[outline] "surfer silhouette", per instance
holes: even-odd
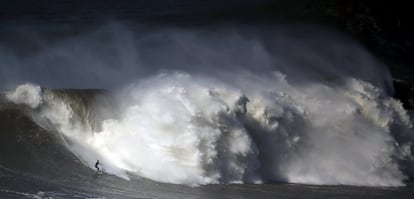
[[[95,162],[95,167],[97,170],[97,172],[101,172],[99,166],[99,165],[103,165],[101,164],[100,163],[98,159],[96,163]]]

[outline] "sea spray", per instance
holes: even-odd
[[[13,102],[17,104],[25,104],[32,108],[36,108],[42,101],[41,89],[40,86],[32,84],[26,83],[16,88],[14,92],[6,93],[6,98]]]
[[[105,114],[98,121],[93,114],[87,117],[80,115],[79,107],[88,110],[88,106],[74,106],[65,98],[60,97],[52,90],[43,90],[37,85],[22,85],[7,94],[8,99],[17,104],[25,104],[35,122],[44,127],[60,134],[66,145],[83,163],[93,169],[93,163],[98,159],[103,163],[105,172],[128,179],[132,174],[163,182],[193,185],[216,183],[256,183],[276,181],[311,184],[337,184],[379,186],[401,186],[407,178],[413,176],[413,136],[411,120],[399,101],[390,97],[392,91],[390,74],[380,62],[376,60],[360,46],[349,39],[329,33],[316,31],[311,27],[249,28],[245,31],[218,29],[187,30],[177,29],[143,32],[136,39],[133,32],[122,26],[114,26],[124,30],[112,35],[113,26],[107,26],[87,36],[60,43],[42,53],[48,57],[59,57],[55,53],[66,55],[73,67],[66,67],[61,70],[83,71],[82,66],[87,65],[99,81],[90,82],[92,78],[81,77],[89,81],[76,81],[76,85],[103,82],[111,85],[116,106],[103,107],[117,114]],[[118,59],[124,55],[123,42],[116,42],[126,33],[129,44],[127,61]],[[25,61],[55,66],[53,62],[49,63],[42,55]],[[97,120],[100,128],[94,128],[84,120]],[[116,73],[114,68],[118,62],[125,63]],[[102,38],[110,40],[109,45],[104,42]],[[38,76],[42,81],[48,79]]]

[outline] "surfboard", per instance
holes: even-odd
[[[96,174],[101,175],[104,173],[101,171],[97,171]]]

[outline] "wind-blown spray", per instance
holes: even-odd
[[[400,102],[390,97],[389,75],[382,66],[357,45],[350,43],[341,43],[340,39],[335,37],[335,42],[326,42],[313,38],[312,42],[297,43],[307,40],[286,36],[284,31],[273,36],[267,44],[254,37],[230,34],[223,36],[227,41],[203,34],[177,31],[172,34],[161,33],[171,39],[165,45],[157,47],[160,57],[168,57],[174,67],[179,63],[187,66],[178,68],[183,72],[172,70],[143,78],[114,93],[118,104],[116,111],[118,116],[103,120],[99,130],[91,128],[79,121],[71,106],[64,100],[53,97],[53,92],[44,93],[36,86],[23,85],[8,94],[8,99],[16,103],[26,104],[33,109],[35,117],[46,118],[58,132],[71,141],[67,144],[69,149],[92,168],[92,161],[99,159],[104,162],[106,171],[124,178],[136,175],[163,182],[194,185],[216,183],[258,183],[272,181],[313,184],[338,184],[380,186],[401,186],[407,178],[413,165],[411,152],[413,137],[410,119]],[[179,46],[192,52],[173,58],[163,52]],[[354,72],[337,61],[347,59]],[[160,37],[156,35],[140,43],[150,42]],[[211,72],[205,69],[210,66]]]

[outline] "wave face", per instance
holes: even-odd
[[[4,94],[7,100],[25,109],[35,123],[45,129],[58,132],[68,149],[87,166],[93,169],[95,159],[102,161],[105,172],[127,179],[133,174],[158,181],[179,184],[196,185],[216,183],[262,183],[274,181],[311,184],[338,184],[372,186],[401,186],[413,173],[413,140],[412,123],[408,114],[399,101],[391,97],[390,74],[360,47],[345,39],[335,38],[335,42],[327,42],[319,37],[314,38],[304,46],[289,36],[287,41],[280,37],[265,44],[229,34],[223,36],[230,39],[222,43],[209,36],[178,32],[169,36],[174,39],[160,50],[164,51],[179,46],[195,53],[194,58],[187,52],[189,63],[195,64],[194,68],[180,68],[145,77],[120,89],[92,99],[65,91],[42,89],[36,84],[24,84]],[[171,64],[176,64],[184,59],[182,54]]]

